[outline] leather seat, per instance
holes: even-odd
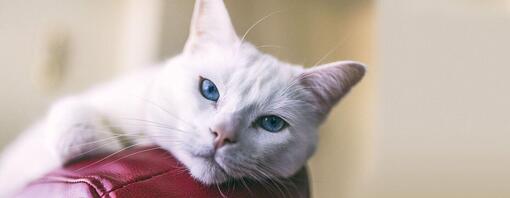
[[[54,198],[65,197],[100,197],[104,198],[115,197],[127,198],[184,197],[202,198],[207,197],[309,197],[309,187],[307,173],[305,168],[289,179],[278,181],[265,181],[261,182],[249,181],[232,181],[222,185],[205,186],[193,179],[178,161],[166,151],[153,147],[148,147],[128,150],[116,154],[105,159],[105,155],[81,160],[68,164],[63,168],[52,172],[26,186],[17,196],[29,198],[40,197],[50,197]]]

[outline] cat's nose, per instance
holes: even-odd
[[[210,129],[210,130],[214,137],[214,146],[215,150],[217,150],[227,144],[232,144],[236,142],[235,135],[232,131],[214,129]]]

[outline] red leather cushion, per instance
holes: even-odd
[[[127,150],[103,160],[106,156],[100,156],[72,163],[61,169],[52,172],[28,185],[17,197],[25,197],[29,198],[40,197],[102,197],[106,198],[113,197],[131,198],[176,197],[191,197],[195,198],[210,197],[309,197],[309,187],[306,169],[303,169],[289,180],[277,182],[273,181],[258,182],[250,181],[243,182],[235,181],[218,186],[206,186],[193,179],[179,162],[172,156],[164,150],[152,147]]]

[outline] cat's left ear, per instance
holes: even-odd
[[[321,113],[325,114],[344,96],[348,93],[350,89],[362,79],[366,70],[366,66],[361,63],[353,61],[339,61],[307,69],[304,73],[299,76],[300,84],[312,93],[312,97],[311,100],[313,104]]]
[[[211,45],[223,47],[230,47],[240,42],[240,41],[231,22],[230,17],[223,1],[224,0],[196,0],[189,33],[188,39],[184,49],[184,52],[192,53],[198,50],[209,47]]]

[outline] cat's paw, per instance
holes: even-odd
[[[89,155],[111,151],[119,148],[120,144],[105,124],[102,116],[89,106],[84,104],[75,98],[67,98],[56,103],[51,109],[46,121],[46,137],[48,137],[48,143],[55,156],[63,162]]]

